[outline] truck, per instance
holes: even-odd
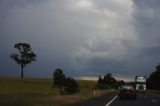
[[[145,93],[146,89],[146,77],[144,76],[136,76],[135,79],[135,88],[137,92],[141,92]]]

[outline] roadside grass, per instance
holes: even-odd
[[[110,92],[110,90],[99,90],[95,88],[96,84],[96,82],[94,81],[86,81],[78,80],[78,83],[80,87],[80,92],[77,93],[72,95],[60,95],[59,93],[59,89],[56,89],[54,86],[52,89],[52,81],[51,79],[39,78],[26,78],[20,79],[22,78],[8,77],[0,77],[0,106],[64,106],[73,103],[83,101],[87,99],[105,94],[106,92]]]
[[[151,93],[160,94],[160,90],[152,90],[148,89],[147,92]]]

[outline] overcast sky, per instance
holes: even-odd
[[[17,51],[14,47],[14,43],[24,42],[29,43],[32,47],[33,51],[37,54],[37,61],[30,64],[25,68],[24,76],[31,77],[51,77],[53,72],[57,68],[61,68],[67,76],[94,76],[103,75],[107,73],[111,73],[116,76],[134,77],[136,75],[143,75],[147,76],[154,71],[156,66],[160,63],[160,0],[0,0],[0,76],[20,76],[20,66],[18,66],[14,60],[10,59],[10,54]]]

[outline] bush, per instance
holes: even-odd
[[[79,87],[77,82],[72,78],[68,77],[68,79],[67,77],[65,83],[66,81],[65,85],[66,83],[65,87],[65,90],[67,94],[71,94],[79,91]]]
[[[79,86],[77,82],[72,78],[69,77],[65,78],[67,77],[63,74],[63,70],[59,69],[56,69],[54,73],[53,74],[53,83],[52,88],[54,86],[60,89],[60,94],[62,95],[66,93],[68,94],[72,94],[79,91]]]

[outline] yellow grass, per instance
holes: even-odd
[[[73,103],[86,100],[87,99],[98,96],[102,95],[107,92],[111,92],[108,90],[99,90],[95,88],[96,84],[96,82],[94,81],[86,81],[78,80],[78,83],[80,87],[80,92],[77,93],[72,95],[62,95],[64,96],[59,95],[59,90],[55,88],[51,88],[52,84],[52,79],[33,78],[27,78],[21,79],[21,78],[5,77],[1,77],[0,80],[0,106],[64,106]]]

